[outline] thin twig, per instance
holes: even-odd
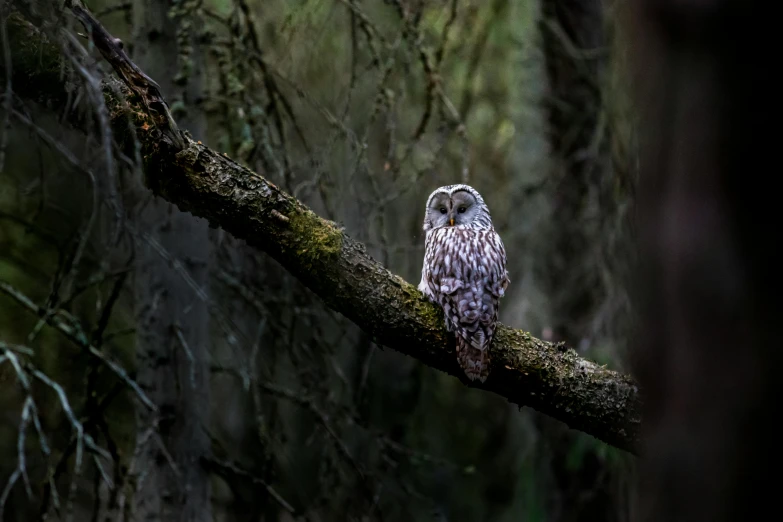
[[[111,360],[102,352],[88,342],[85,335],[77,331],[72,324],[68,325],[64,317],[71,317],[64,310],[47,316],[47,323],[62,333],[72,341],[84,349],[88,350],[90,354],[98,359],[117,375],[122,381],[130,387],[145,406],[153,411],[157,411],[157,407],[153,403],[121,366]],[[21,303],[27,310],[40,316],[45,315],[45,311],[34,303],[28,298],[5,281],[0,280],[0,291]]]
[[[232,462],[218,460],[212,457],[202,457],[202,461],[206,467],[212,471],[225,475],[233,475],[243,479],[248,480],[265,488],[270,495],[280,506],[293,515],[297,514],[296,509],[286,500],[269,484],[261,478],[241,468]]]

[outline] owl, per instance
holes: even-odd
[[[496,327],[500,301],[510,281],[506,267],[507,259],[503,242],[493,227],[489,210],[480,194],[468,185],[458,184],[438,188],[427,198],[423,228],[425,235],[425,253],[419,290],[444,310],[447,329],[455,333],[458,362],[469,379],[484,382],[489,374],[490,346]]]

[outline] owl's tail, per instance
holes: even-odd
[[[471,380],[478,380],[483,383],[488,378],[490,361],[489,339],[484,339],[483,333],[480,328],[471,338],[467,338],[457,335],[456,339],[457,357],[459,364],[467,376]]]

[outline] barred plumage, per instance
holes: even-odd
[[[456,334],[458,361],[469,379],[484,382],[489,374],[491,340],[495,332],[500,300],[510,282],[506,268],[506,253],[501,239],[493,227],[489,211],[478,191],[467,185],[450,185],[435,190],[427,200],[423,229],[426,233],[424,262],[419,290],[444,309],[446,327]]]

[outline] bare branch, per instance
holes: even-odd
[[[161,132],[169,138],[176,147],[185,147],[179,130],[160,91],[159,85],[136,66],[129,58],[125,52],[121,40],[111,36],[83,5],[81,0],[68,0],[66,4],[89,32],[96,46],[106,60],[134,93],[140,97],[149,115],[153,117]]]
[[[221,461],[214,458],[203,457],[202,461],[206,468],[222,475],[231,475],[239,477],[245,480],[248,480],[265,488],[272,498],[282,507],[290,513],[295,515],[296,511],[293,506],[280,495],[274,488],[261,478],[241,468],[233,462],[225,461]]]

